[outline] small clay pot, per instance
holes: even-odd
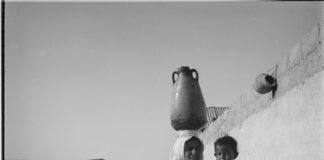
[[[263,73],[259,74],[256,78],[256,80],[254,86],[254,87],[257,93],[258,92],[260,94],[264,94],[270,92],[277,84],[277,82],[275,78],[270,75]]]

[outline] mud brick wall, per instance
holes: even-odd
[[[239,155],[236,160],[263,160],[286,159],[284,160],[324,159],[324,51],[323,49],[324,25],[319,23],[305,38],[298,43],[289,51],[288,55],[272,68],[264,72],[274,76],[277,79],[278,87],[276,91],[261,95],[255,92],[252,87],[235,102],[213,123],[200,135],[205,144],[205,149],[204,154],[205,160],[215,160],[213,146],[213,142],[218,138],[227,134],[234,137],[238,142],[238,147]]]

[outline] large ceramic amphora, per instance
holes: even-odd
[[[172,127],[176,130],[198,130],[203,127],[206,123],[207,119],[206,118],[206,114],[205,107],[206,107],[200,87],[198,81],[199,76],[197,71],[186,66],[181,66],[183,67],[178,68],[178,71],[173,72],[172,77],[173,84],[173,88],[171,100],[171,123]]]

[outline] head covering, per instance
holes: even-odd
[[[198,137],[198,131],[192,130],[183,130],[181,131],[177,131],[178,135],[178,137],[175,143],[171,152],[170,159],[168,160],[184,160],[184,148],[185,142],[192,138],[193,137],[195,137],[200,140],[203,148],[203,144],[202,142]],[[203,155],[201,155],[201,157],[197,160],[203,160]]]

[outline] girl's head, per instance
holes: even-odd
[[[195,132],[184,132],[180,134],[179,135],[175,143],[171,152],[170,159],[171,160],[203,160],[203,153],[204,147],[202,141],[198,138],[196,134],[192,134]]]
[[[202,158],[203,149],[203,145],[201,141],[196,137],[191,137],[190,139],[185,142],[184,147],[184,160],[200,160],[201,156]]]
[[[218,139],[214,144],[215,152],[215,156],[217,160],[234,160],[238,155],[237,147],[237,143],[235,139],[229,136],[225,136],[223,137]]]

